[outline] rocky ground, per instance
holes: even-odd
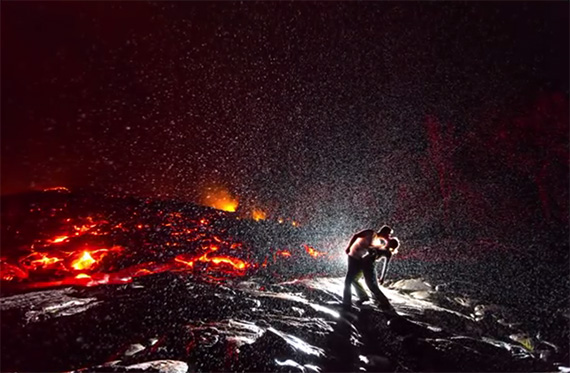
[[[186,372],[203,371],[292,371],[296,372],[403,371],[569,371],[568,263],[553,254],[566,251],[533,247],[526,240],[527,256],[518,244],[502,250],[495,241],[452,240],[448,241],[405,238],[405,247],[392,262],[384,290],[398,314],[383,313],[372,303],[347,311],[340,308],[346,259],[339,247],[345,244],[345,234],[320,232],[284,222],[251,220],[213,209],[185,203],[106,197],[57,191],[2,198],[2,210],[0,274],[1,370],[29,372],[106,371]]]
[[[260,278],[232,279],[197,278],[186,273],[162,273],[137,279],[133,283],[85,288],[68,287],[7,296],[0,299],[2,327],[2,371],[134,371],[167,372],[222,371],[296,371],[300,372],[345,371],[561,371],[568,357],[567,348],[527,332],[511,310],[470,298],[454,284],[433,286],[419,279],[394,281],[382,288],[397,310],[398,316],[381,312],[373,303],[345,312],[340,306],[343,278],[317,277],[270,283]],[[567,328],[568,315],[555,315],[562,328]]]

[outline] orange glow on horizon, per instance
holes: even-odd
[[[219,210],[230,212],[235,212],[239,204],[238,199],[231,194],[227,189],[220,187],[216,187],[214,188],[208,188],[206,193],[202,199],[202,203],[207,206],[212,207]]]
[[[43,189],[44,192],[52,191],[65,192],[69,193],[71,192],[68,188],[61,186],[55,186],[57,187],[52,187]]]
[[[264,220],[268,217],[267,216],[266,212],[260,209],[254,209],[252,212],[252,216],[253,220],[257,221]]]

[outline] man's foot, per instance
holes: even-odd
[[[350,303],[342,303],[342,307],[341,307],[343,311],[349,312],[358,311],[358,308],[354,306]]]
[[[385,313],[393,315],[397,315],[397,313],[393,306],[389,305],[379,305],[380,310]]]
[[[382,302],[376,299],[374,299],[374,304],[383,312],[393,314],[397,314],[396,310],[393,307],[390,303]]]
[[[356,306],[360,306],[365,302],[369,301],[371,299],[367,298],[362,298],[364,299],[360,299],[355,302]]]

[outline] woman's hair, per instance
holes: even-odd
[[[392,228],[386,225],[385,225],[381,227],[381,229],[377,232],[377,236],[378,235],[381,237],[388,239],[388,238],[393,232]]]
[[[400,245],[400,242],[398,238],[397,237],[393,237],[388,240],[387,248],[392,250],[393,251],[397,250]]]

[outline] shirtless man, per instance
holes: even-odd
[[[389,226],[383,226],[380,231],[376,232],[372,230],[364,230],[354,235],[345,251],[348,255],[348,269],[346,277],[343,298],[343,305],[346,307],[351,307],[351,286],[354,285],[359,299],[359,304],[369,299],[363,287],[358,283],[358,279],[363,275],[366,283],[369,288],[382,309],[393,311],[393,309],[387,298],[381,291],[378,286],[375,268],[375,260],[382,255],[386,258],[380,279],[380,283],[383,283],[386,275],[389,261],[398,244],[397,239],[390,239],[390,235],[393,231]]]

